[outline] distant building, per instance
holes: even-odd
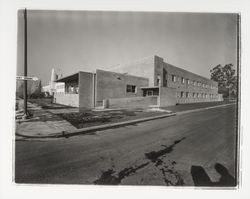
[[[48,94],[53,95],[53,93],[57,93],[56,92],[60,93],[64,93],[65,91],[65,86],[63,82],[58,83],[58,82],[55,81],[59,79],[60,78],[62,78],[62,75],[59,69],[52,68],[51,74],[51,78],[48,85],[42,87],[42,91],[45,92],[50,93]]]
[[[152,57],[129,64],[119,66],[109,71],[98,70],[94,73],[89,73],[81,71],[72,75],[58,79],[54,82],[60,82],[65,84],[65,93],[55,93],[54,98],[55,102],[67,105],[84,108],[105,107],[111,108],[134,107],[147,107],[151,106],[160,107],[169,106],[178,104],[203,102],[222,101],[223,99],[221,94],[218,94],[218,83],[211,80],[193,73],[166,63],[163,59],[157,56],[152,56]]]

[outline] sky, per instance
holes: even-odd
[[[124,64],[150,56],[157,55],[164,58],[164,61],[176,66],[208,78],[210,77],[210,69],[219,64],[225,65],[231,63],[236,66],[237,61],[236,57],[237,49],[236,45],[237,35],[236,29],[237,19],[236,14],[202,13],[146,12],[122,12],[100,11],[76,11],[28,10],[27,20],[28,44],[28,75],[37,77],[41,79],[43,85],[47,85],[49,81],[52,68],[57,68],[61,70],[63,77],[80,71],[94,72],[96,68],[107,70],[114,67],[115,65]],[[23,75],[23,70],[24,26],[23,11],[19,10],[18,15],[18,22],[17,75]]]

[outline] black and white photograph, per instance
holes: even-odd
[[[238,119],[238,70],[239,14],[235,13],[130,12],[106,11],[81,11],[37,10],[19,9],[18,14],[18,46],[16,90],[15,183],[39,184],[134,185],[185,186],[220,187],[237,187],[238,181],[237,141],[238,137],[237,123]]]
[[[249,156],[250,143],[248,115],[249,102],[249,58],[250,48],[249,7],[245,0],[234,1],[164,0],[101,0],[28,0],[12,1],[0,0],[0,15],[1,26],[0,35],[1,74],[0,131],[0,198],[58,198],[62,199],[71,198],[167,198],[249,198],[250,161]]]

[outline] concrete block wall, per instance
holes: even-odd
[[[83,72],[79,72],[79,107],[84,108],[94,108],[94,74],[92,73]]]
[[[171,106],[176,105],[177,101],[176,103],[176,90],[175,88],[171,88],[161,87],[159,88],[160,90],[160,94],[158,100],[158,106],[160,107]]]
[[[143,96],[143,91],[139,88],[141,87],[148,86],[149,81],[147,78],[129,75],[127,74],[122,74],[108,71],[98,70],[96,72],[96,105],[100,105],[104,99],[117,98],[126,98],[130,97],[131,98],[136,97]],[[136,93],[127,93],[126,88],[127,85],[135,85],[137,90]]]
[[[176,99],[177,103],[188,103],[203,102],[215,101],[219,101],[223,100],[218,96],[218,83],[206,78],[185,70],[164,62],[165,61],[161,58],[155,55],[155,77],[160,74],[161,82],[160,86],[171,88],[175,88],[176,90]],[[175,75],[177,81],[173,82],[172,79],[172,75]],[[207,97],[197,97],[197,94],[201,96],[203,93],[203,95],[207,95]],[[181,92],[183,92],[185,97],[181,97]],[[186,97],[186,92],[188,92],[188,97]],[[184,83],[182,82],[182,78],[184,78]],[[195,85],[193,81],[195,81],[197,85]],[[202,83],[198,86],[198,82]],[[206,85],[203,88],[202,84]],[[187,78],[189,81],[189,83],[187,83]],[[194,92],[196,94],[193,96]]]
[[[204,93],[211,94],[217,94],[218,92],[218,83],[208,79],[195,74],[174,66],[167,63],[164,63],[164,67],[168,74],[167,75],[167,86],[172,88],[176,88],[178,92],[179,91]],[[198,86],[197,82],[202,82],[200,83],[204,84],[209,86],[207,88],[200,86]],[[176,82],[173,82],[172,79],[172,75],[175,75],[176,77]],[[185,81],[183,84],[182,81],[182,77],[183,77]],[[189,84],[188,85],[186,81],[187,79],[189,80]],[[196,81],[196,85],[193,84],[193,81]],[[213,88],[210,87],[213,86]]]
[[[146,78],[148,78],[149,82],[148,86],[154,86],[155,84],[155,77],[154,79],[155,73],[154,69],[155,61],[155,56],[151,56],[138,60],[134,61],[130,63],[124,64],[122,64],[110,69],[110,71],[116,72],[119,73],[128,73],[128,74]]]
[[[182,98],[177,98],[177,100],[176,100],[178,104],[193,103],[209,102],[222,101],[224,101],[217,96],[215,98],[191,98],[193,97],[185,98],[186,97]]]
[[[223,101],[223,94],[218,94],[218,101]]]
[[[158,102],[157,96],[149,96],[147,97],[140,97],[124,98],[108,99],[107,102],[107,108],[143,108],[151,106],[156,106]]]
[[[55,93],[54,96],[54,103],[62,104],[65,105],[75,107],[79,107],[79,94],[75,94],[61,93]]]
[[[163,68],[164,70],[164,65],[163,58],[156,56],[154,56],[154,86],[160,86],[164,86],[164,73]],[[157,80],[158,76],[160,77],[160,81],[159,85],[157,84]]]

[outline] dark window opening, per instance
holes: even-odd
[[[127,85],[126,90],[127,93],[136,93],[136,86],[132,85]]]
[[[184,96],[184,92],[181,92],[181,98],[185,97]]]
[[[176,76],[174,75],[172,75],[172,82],[176,82]]]

